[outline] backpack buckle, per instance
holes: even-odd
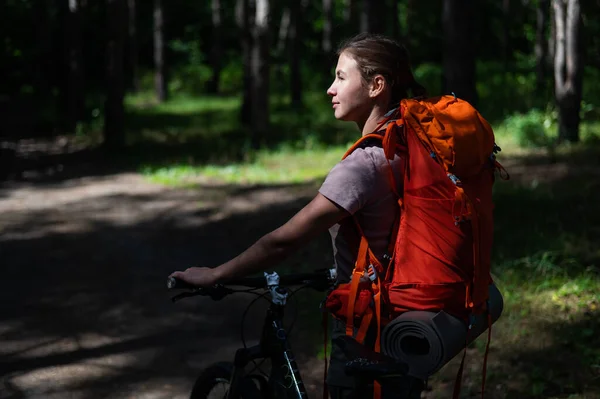
[[[450,179],[455,185],[460,185],[461,181],[460,180],[456,175],[449,173],[447,175]]]
[[[469,317],[469,321],[468,330],[471,330],[475,325],[476,319],[474,315],[472,314],[470,314]]]
[[[376,269],[373,264],[370,264],[364,272],[362,278],[361,276],[361,281],[365,282],[368,280],[372,281],[370,282],[375,282],[377,278],[378,275]]]

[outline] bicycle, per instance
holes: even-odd
[[[284,285],[298,285],[324,292],[332,286],[336,278],[335,269],[321,269],[314,272],[280,276],[276,273],[264,273],[264,277],[252,277],[235,279],[207,288],[197,288],[177,279],[170,277],[167,283],[168,290],[187,289],[188,291],[177,295],[171,299],[175,302],[184,298],[196,296],[208,296],[215,300],[220,300],[229,295],[240,292],[252,292],[263,289],[270,298],[270,304],[266,314],[259,344],[251,347],[244,346],[236,351],[233,362],[220,362],[207,367],[195,381],[190,397],[192,399],[207,399],[215,388],[221,384],[226,385],[220,398],[233,399],[256,399],[260,398],[289,399],[307,399],[308,395],[303,382],[283,325],[283,317],[290,291]],[[383,384],[388,383],[395,378],[407,375],[408,365],[400,361],[375,352],[350,337],[345,336],[334,339],[334,344],[340,346],[349,360],[346,364],[345,371],[356,378],[360,389],[367,387],[375,380]],[[245,367],[259,359],[271,359],[271,369],[268,378],[261,374],[245,373]],[[247,289],[232,289],[235,285]]]

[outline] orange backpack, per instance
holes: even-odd
[[[466,321],[471,316],[485,312],[491,278],[490,264],[493,229],[492,189],[496,169],[506,172],[494,157],[498,149],[491,126],[469,103],[453,96],[443,96],[429,99],[404,99],[400,104],[398,120],[391,120],[391,115],[382,121],[376,131],[387,123],[384,135],[375,133],[364,136],[347,151],[345,158],[368,139],[379,139],[389,162],[397,154],[406,158],[402,191],[398,191],[391,171],[390,183],[397,195],[400,212],[396,219],[387,257],[384,264],[374,255],[359,225],[355,223],[361,239],[355,267],[349,283],[340,285],[328,296],[325,306],[335,316],[346,321],[346,333],[362,343],[374,317],[377,322],[376,352],[380,351],[381,326],[403,312],[412,310],[433,311],[443,310]]]

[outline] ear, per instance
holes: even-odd
[[[387,85],[387,83],[385,79],[382,75],[378,74],[373,77],[371,82],[369,86],[369,95],[372,99],[378,96],[383,92]]]

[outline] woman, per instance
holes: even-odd
[[[235,258],[215,268],[193,267],[181,272],[176,272],[171,275],[197,286],[210,286],[221,280],[245,275],[270,268],[314,237],[329,229],[333,242],[335,262],[340,283],[348,282],[356,259],[360,237],[351,214],[355,216],[375,255],[382,261],[387,248],[394,219],[390,216],[398,212],[397,200],[389,181],[389,164],[380,146],[364,146],[357,149],[332,169],[313,200],[282,226],[261,238],[252,246]],[[424,95],[424,89],[416,83],[412,74],[407,53],[403,46],[383,35],[361,34],[348,40],[340,46],[334,82],[327,91],[332,100],[332,105],[336,119],[355,122],[363,136],[375,132],[388,112],[397,108],[400,101],[410,89],[413,95]],[[350,398],[354,381],[344,374],[344,355],[334,346],[332,350],[328,384],[332,398]],[[402,185],[403,158],[396,156],[392,163],[398,186]],[[409,397],[420,397],[421,382],[407,381],[404,391],[411,391]],[[334,319],[332,338],[345,334],[345,323]]]

